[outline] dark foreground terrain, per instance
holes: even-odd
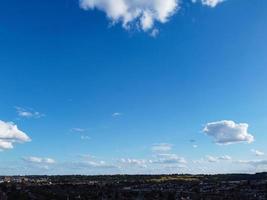
[[[48,176],[6,177],[0,177],[0,200],[56,200],[73,200],[77,199],[88,200],[151,200],[197,199],[214,200],[228,199],[233,200],[237,199],[242,200],[267,200],[267,173],[259,173],[254,175],[241,174],[219,175],[213,175],[211,176],[205,175],[134,175],[130,176],[126,175],[104,176]]]

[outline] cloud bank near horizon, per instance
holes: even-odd
[[[54,164],[56,161],[54,159],[50,158],[45,158],[39,157],[32,156],[28,157],[24,157],[23,160],[26,162],[30,163],[45,164]]]

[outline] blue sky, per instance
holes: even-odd
[[[133,4],[126,0],[116,0],[109,4],[105,1],[87,0],[66,0],[50,1],[31,0],[24,2],[17,0],[12,1],[4,0],[0,6],[0,150],[0,174],[92,174],[129,173],[214,173],[263,171],[267,169],[266,145],[267,115],[267,11],[267,2],[263,0],[200,0],[195,2],[168,0],[166,5],[159,0],[147,5],[142,3]]]

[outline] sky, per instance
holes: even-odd
[[[267,170],[267,55],[267,0],[139,0],[135,1],[125,0],[27,0],[2,0],[0,8],[0,175],[54,174],[148,174],[171,173],[213,174],[218,173],[253,173]]]

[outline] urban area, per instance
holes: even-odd
[[[233,200],[267,200],[267,173],[258,173],[256,174],[237,174],[215,175],[128,175],[84,176],[80,175],[66,176],[4,176],[0,177],[0,200],[99,200],[188,200],[195,200],[199,199],[206,200],[222,200],[226,199]]]

